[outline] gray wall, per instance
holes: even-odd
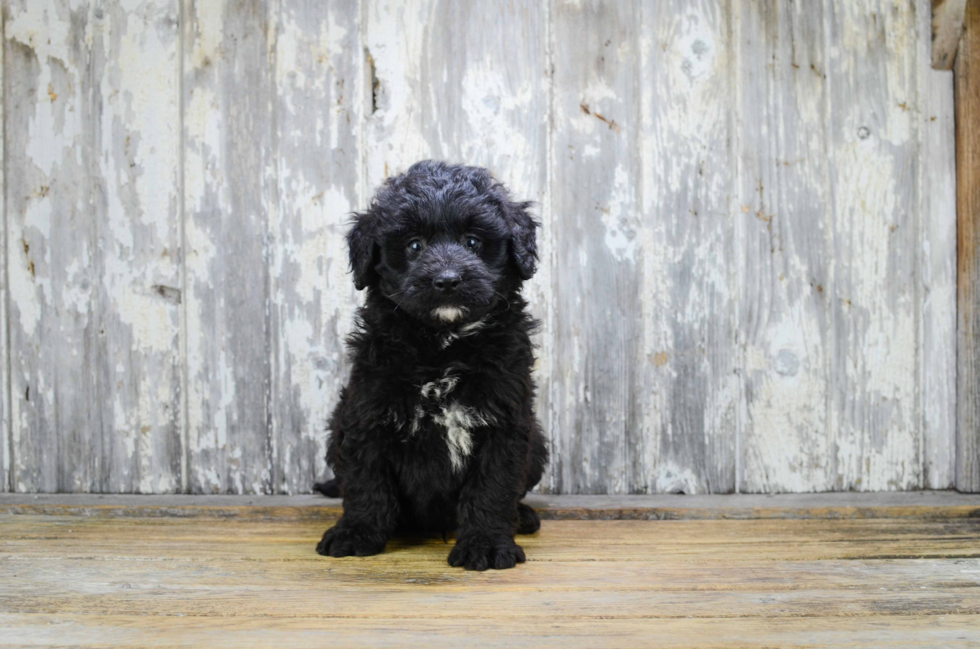
[[[951,77],[929,68],[930,1],[563,1],[190,0],[110,1],[7,0],[4,25],[3,98],[2,396],[0,485],[14,491],[296,493],[324,475],[325,421],[347,369],[341,342],[358,299],[347,273],[342,234],[347,213],[364,206],[377,183],[422,157],[487,165],[521,197],[536,200],[543,225],[541,270],[526,291],[540,319],[540,415],[554,447],[543,490],[558,492],[753,492],[946,488],[953,484],[955,384],[955,219]]]

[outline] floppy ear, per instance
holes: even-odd
[[[374,281],[376,274],[374,270],[376,259],[377,246],[374,215],[369,212],[356,214],[354,218],[353,225],[347,235],[350,267],[354,277],[354,282],[356,290],[362,290]]]
[[[535,274],[537,257],[536,236],[536,229],[539,225],[532,218],[527,210],[531,207],[532,202],[521,202],[505,201],[504,210],[511,229],[511,253],[522,279],[527,280]]]

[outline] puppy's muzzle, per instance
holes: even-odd
[[[461,282],[461,276],[457,271],[449,269],[444,269],[435,276],[432,281],[433,287],[438,291],[444,294],[448,295],[456,292]]]

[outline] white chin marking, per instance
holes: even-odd
[[[454,322],[462,318],[465,313],[463,308],[452,306],[440,306],[432,311],[433,316],[445,322]]]

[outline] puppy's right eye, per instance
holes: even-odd
[[[413,253],[417,253],[421,251],[423,247],[423,245],[421,241],[417,239],[410,241],[407,248]]]

